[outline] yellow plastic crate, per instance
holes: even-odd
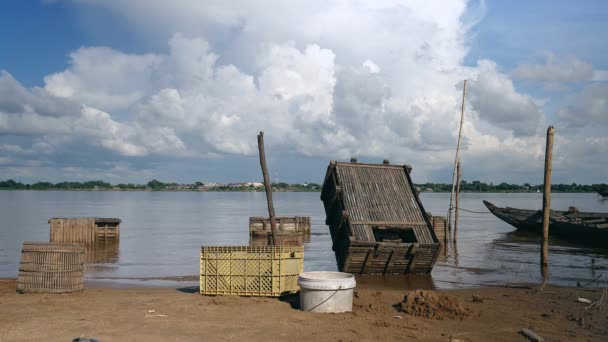
[[[303,246],[203,246],[201,250],[200,293],[207,295],[276,296],[296,292],[300,289],[297,283],[298,275],[303,272]]]

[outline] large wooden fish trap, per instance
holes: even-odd
[[[321,195],[326,214],[326,223],[329,227],[338,266],[340,271],[360,274],[379,274],[430,273],[439,253],[439,243],[426,213],[410,178],[411,167],[407,166],[389,165],[387,161],[383,164],[344,163],[332,161],[328,167]]]
[[[106,218],[87,217],[83,218],[53,218],[49,219],[50,229],[50,242],[66,242],[83,243],[87,245],[91,245],[97,241],[110,240],[118,240],[120,235],[120,226],[121,220],[117,218]]]
[[[23,246],[17,283],[17,291],[23,293],[29,292],[40,293],[61,293],[81,291],[85,288],[83,280],[84,274],[85,248],[83,244],[61,243],[43,243],[25,242]]]

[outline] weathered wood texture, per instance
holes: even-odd
[[[276,245],[281,246],[301,246],[305,244],[310,242],[310,234],[292,233],[288,233],[286,234],[278,234],[277,236]],[[271,233],[266,235],[250,235],[249,246],[272,246]]]
[[[543,228],[541,236],[541,257],[540,261],[541,267],[541,271],[544,281],[546,281],[548,277],[548,244],[550,212],[551,177],[552,175],[552,157],[553,145],[554,129],[551,125],[547,130],[546,147],[544,177],[543,208]]]
[[[329,227],[338,266],[341,271],[364,274],[381,274],[430,273],[439,251],[439,244],[433,228],[412,184],[407,167],[383,164],[339,163],[332,161],[328,167],[321,196],[326,212],[326,223]]]
[[[460,187],[462,174],[461,171],[461,165],[460,161],[458,161],[457,166],[457,180],[455,198],[455,205],[454,222],[454,226],[453,241],[456,242],[457,240],[458,227],[459,215],[459,205]]]
[[[277,233],[280,234],[289,233],[310,234],[311,224],[310,217],[302,217],[296,216],[294,217],[276,217],[275,220],[277,227]],[[271,232],[271,225],[270,218],[266,217],[250,217],[249,222],[249,230],[251,235],[266,235]]]
[[[93,245],[96,241],[111,240],[118,240],[120,235],[120,219],[112,218],[52,218],[48,221],[50,225],[50,242],[67,242],[82,243],[88,245]]]
[[[549,220],[550,226],[549,233],[564,240],[580,243],[600,248],[604,248],[608,243],[608,213],[584,212],[579,212],[578,210],[558,211],[551,210]],[[538,210],[522,209],[506,207],[498,207],[488,201],[483,201],[486,206],[495,216],[519,229],[542,234],[542,230],[543,210]]]
[[[84,274],[85,248],[83,244],[61,243],[39,243],[25,242],[23,246],[17,283],[17,291],[23,293],[29,292],[48,293],[61,293],[81,291],[84,289],[83,278]]]
[[[440,216],[431,216],[430,219],[432,223],[435,234],[437,238],[440,243],[447,241],[448,237],[447,225],[447,221],[446,217]]]
[[[309,217],[297,217],[276,217],[277,231],[275,245],[300,245],[310,240],[311,221]],[[267,217],[250,217],[249,221],[250,241],[250,246],[261,246],[272,245],[272,236],[270,224],[270,219]]]
[[[276,230],[275,214],[272,195],[272,190],[266,163],[264,143],[264,133],[261,131],[257,137],[258,142],[260,165],[262,170],[264,183],[266,194],[271,227],[272,241],[272,245],[276,244],[277,231]]]
[[[462,132],[464,117],[465,106],[466,90],[467,81],[464,79],[463,86],[463,93],[462,98],[461,113],[459,129],[455,159],[453,173],[452,184],[450,196],[450,200],[448,212],[448,227],[451,232],[452,221],[453,215],[453,200],[455,189],[455,185],[457,173],[457,165],[460,161],[460,151]]]

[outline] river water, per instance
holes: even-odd
[[[17,277],[21,246],[24,241],[49,241],[48,218],[82,216],[117,217],[122,219],[120,244],[102,252],[96,263],[87,265],[86,282],[118,286],[134,284],[156,286],[195,285],[199,269],[200,245],[245,245],[249,244],[248,217],[267,215],[265,194],[248,192],[182,192],[0,191],[0,278]],[[542,194],[463,193],[460,199],[461,207],[482,213],[460,212],[458,245],[450,245],[443,251],[430,277],[425,277],[422,286],[434,288],[445,288],[537,282],[541,281],[539,266],[539,236],[522,233],[488,213],[481,200],[488,200],[499,206],[540,209],[542,205]],[[310,216],[312,220],[312,235],[305,245],[305,270],[337,270],[331,246],[331,239],[324,223],[325,215],[318,193],[274,193],[277,216]],[[574,286],[578,280],[583,284],[605,273],[593,286],[608,285],[608,246],[604,249],[593,249],[550,238],[550,283]],[[608,212],[608,201],[599,199],[595,194],[552,194],[552,209],[564,210],[573,205],[583,211]],[[436,215],[445,215],[449,202],[449,193],[422,193],[421,198],[426,210]]]

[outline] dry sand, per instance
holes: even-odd
[[[578,296],[597,301],[602,295],[602,290],[553,287],[547,287],[542,294],[529,289],[491,288],[437,291],[450,297],[441,301],[455,302],[471,312],[455,321],[446,318],[439,320],[410,315],[396,309],[409,291],[361,285],[357,290],[352,313],[336,314],[317,314],[301,312],[292,307],[297,297],[287,299],[232,297],[210,297],[167,288],[88,288],[82,293],[57,295],[43,294],[17,294],[15,280],[0,280],[0,341],[68,341],[81,336],[107,341],[217,341],[224,340],[247,341],[389,341],[393,340],[432,341],[527,341],[519,332],[522,328],[531,329],[549,341],[608,341],[608,309],[584,309],[588,305],[576,302]]]

